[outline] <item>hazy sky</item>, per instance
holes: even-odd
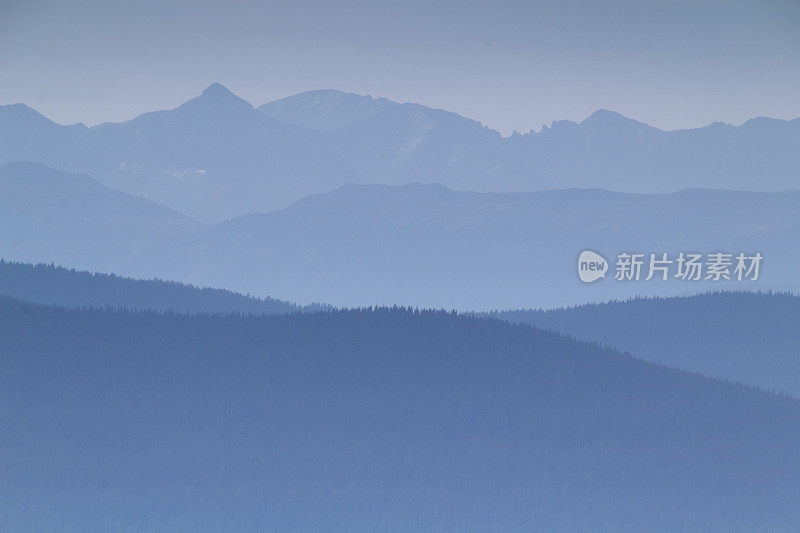
[[[580,2],[452,2],[431,0],[394,2],[246,2],[172,1],[0,0],[0,104],[24,102],[60,123],[120,121],[151,110],[175,107],[216,80],[255,105],[309,89],[330,88],[421,103],[458,112],[508,134],[512,130],[529,131],[557,119],[581,120],[598,108],[608,108],[664,129],[701,126],[718,120],[738,124],[753,116],[800,117],[800,1]]]

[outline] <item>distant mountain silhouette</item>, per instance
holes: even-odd
[[[644,299],[596,304],[555,310],[524,310],[496,313],[491,315],[505,320],[529,324],[567,334],[579,339],[612,346],[649,361],[722,379],[758,386],[767,390],[785,391],[800,398],[800,296],[784,294],[731,293],[704,294],[686,298]]]
[[[529,193],[488,194],[453,191],[438,185],[411,185],[399,187],[350,185],[326,194],[309,197],[282,211],[237,218],[197,232],[153,253],[148,263],[173,265],[173,269],[159,272],[160,276],[189,282],[302,301],[322,301],[345,306],[391,303],[472,310],[566,305],[643,294],[677,294],[719,288],[793,288],[800,257],[800,192],[762,193],[698,190],[659,195],[636,195],[594,190],[565,190]],[[763,253],[764,265],[758,282],[624,282],[613,280],[616,254],[624,251],[676,254],[680,251],[710,253],[718,251]],[[598,250],[612,263],[608,279],[589,285],[580,283],[577,274],[577,255],[584,249]]]
[[[139,278],[161,278],[304,303],[326,302],[339,306],[398,304],[478,310],[558,306],[646,294],[683,294],[702,290],[738,288],[796,290],[796,265],[800,263],[800,192],[766,193],[696,190],[657,195],[635,195],[596,190],[571,190],[496,194],[457,192],[438,185],[379,186],[347,185],[324,195],[312,195],[284,210],[234,219],[215,225],[200,225],[142,199],[111,191],[88,178],[51,171],[64,187],[87,180],[89,195],[79,186],[63,191],[46,182],[19,180],[0,199],[7,206],[1,213],[0,256],[8,260],[48,263]],[[627,251],[650,253],[713,252],[762,252],[764,265],[758,282],[619,282],[612,279],[616,253]],[[609,279],[585,286],[577,278],[577,254],[584,249],[598,250],[612,263]],[[18,174],[21,178],[44,169],[22,165],[31,172]]]
[[[28,302],[74,308],[94,307],[103,309],[107,307],[137,310],[171,311],[201,313],[280,314],[328,310],[328,306],[316,305],[302,307],[291,303],[267,297],[262,299],[243,295],[219,289],[199,288],[179,283],[159,280],[136,280],[113,275],[72,270],[52,265],[31,265],[0,260],[0,294]]]
[[[199,224],[176,212],[145,199],[113,190],[86,175],[69,174],[49,168],[37,163],[15,162],[0,166],[0,256],[30,262],[44,261],[62,263],[77,267],[90,266],[99,269],[110,261],[117,263],[133,260],[132,255],[144,245],[151,246],[155,239],[166,238],[197,228]]]
[[[0,425],[0,444],[4,491],[1,530],[149,530],[156,529],[248,531],[375,531],[573,531],[601,527],[616,531],[791,531],[798,522],[800,491],[800,405],[797,401],[672,370],[530,328],[442,313],[387,309],[260,317],[163,315],[144,312],[72,311],[24,304],[0,297]]]
[[[198,97],[173,110],[148,113],[127,122],[91,127],[57,125],[23,104],[0,107],[0,163],[27,159],[72,172],[86,172],[118,190],[147,197],[195,218],[208,221],[279,208],[310,194],[323,192],[350,182],[400,185],[411,182],[439,182],[453,188],[491,192],[528,191],[570,187],[599,188],[638,193],[669,192],[689,188],[777,191],[797,188],[796,176],[800,170],[800,118],[790,121],[756,118],[738,127],[719,123],[692,130],[662,131],[603,109],[581,122],[558,121],[540,131],[503,138],[499,133],[459,115],[414,104],[403,104],[330,90],[302,93],[254,108],[219,84],[213,84]]]

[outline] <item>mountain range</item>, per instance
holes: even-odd
[[[401,186],[347,185],[325,194],[312,195],[282,210],[231,219],[218,224],[201,224],[139,197],[113,191],[87,177],[58,172],[29,162],[0,166],[1,217],[0,250],[6,260],[41,262],[142,278],[155,277],[304,303],[322,302],[338,306],[397,304],[479,310],[559,306],[643,294],[681,294],[712,289],[796,289],[796,265],[800,263],[800,191],[773,193],[697,190],[647,195],[576,189],[521,193],[482,193],[454,191],[441,185],[415,184]],[[758,281],[616,281],[612,274],[618,252],[646,253],[711,252],[763,254],[763,265]],[[577,256],[586,248],[603,253],[613,269],[606,279],[584,285],[577,278]]]
[[[796,188],[800,168],[800,118],[791,121],[755,118],[739,126],[717,123],[694,130],[664,131],[602,109],[581,122],[557,121],[542,130],[505,137],[475,121],[448,111],[329,90],[307,92],[255,107],[215,83],[198,96],[175,109],[147,113],[126,122],[93,126],[56,124],[23,104],[0,106],[0,163],[23,160],[39,162],[64,171],[89,174],[114,189],[151,199],[188,216],[206,222],[282,208],[310,194],[325,192],[347,183],[398,185],[414,182],[439,183],[455,189],[488,192],[534,191],[558,188],[596,188],[635,193],[662,193],[697,187],[773,192]]]

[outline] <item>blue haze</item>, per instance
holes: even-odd
[[[6,259],[30,262],[52,262],[66,266],[145,278],[156,277],[304,303],[321,302],[341,306],[393,304],[478,310],[560,306],[642,294],[673,294],[712,289],[768,289],[797,290],[796,266],[800,260],[800,192],[760,193],[693,189],[669,194],[643,195],[579,189],[497,194],[452,191],[440,185],[348,185],[322,195],[313,195],[283,210],[232,219],[216,225],[200,224],[143,199],[108,189],[90,178],[59,172],[29,162],[0,166],[0,247]],[[612,279],[616,253],[627,251],[648,253],[711,252],[762,252],[764,262],[759,282],[619,282]],[[596,249],[613,264],[607,279],[585,286],[577,278],[577,254],[583,249]]]

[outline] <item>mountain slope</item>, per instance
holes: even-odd
[[[3,257],[32,262],[43,261],[100,267],[111,259],[122,260],[146,244],[196,228],[198,224],[178,213],[147,200],[110,189],[88,176],[64,173],[36,163],[16,162],[0,166],[0,240]]]
[[[492,315],[507,321],[526,323],[567,334],[582,340],[602,343],[628,352],[645,360],[732,381],[754,385],[770,390],[784,391],[800,398],[800,297],[786,294],[712,293],[685,298],[639,299],[544,311],[524,310],[497,313]]]
[[[796,401],[663,368],[525,327],[440,313],[382,309],[270,317],[165,316],[148,313],[70,311],[26,305],[1,298],[0,307],[0,424],[15,431],[0,432],[3,511],[0,524],[6,530],[237,530],[438,531],[445,530],[560,531],[593,530],[706,531],[793,530],[798,522],[800,409]]]
[[[366,119],[389,110],[399,105],[384,98],[375,98],[333,90],[313,90],[277,100],[261,105],[257,109],[267,115],[287,123],[293,124],[309,130],[326,131],[334,130]]]
[[[347,182],[401,185],[411,182],[440,183],[456,188],[486,191],[509,190],[508,176],[495,175],[495,170],[506,157],[506,145],[499,133],[460,115],[415,104],[396,104],[388,110],[343,127],[328,135],[324,140],[328,153],[335,154],[340,175],[347,176]]]
[[[109,307],[129,309],[186,312],[260,314],[281,314],[322,310],[329,308],[319,305],[301,307],[291,303],[267,297],[263,299],[243,295],[219,289],[199,288],[175,282],[156,280],[139,280],[120,277],[114,275],[75,271],[55,266],[22,264],[0,260],[0,294],[28,302],[74,308],[93,307],[102,308]]]

